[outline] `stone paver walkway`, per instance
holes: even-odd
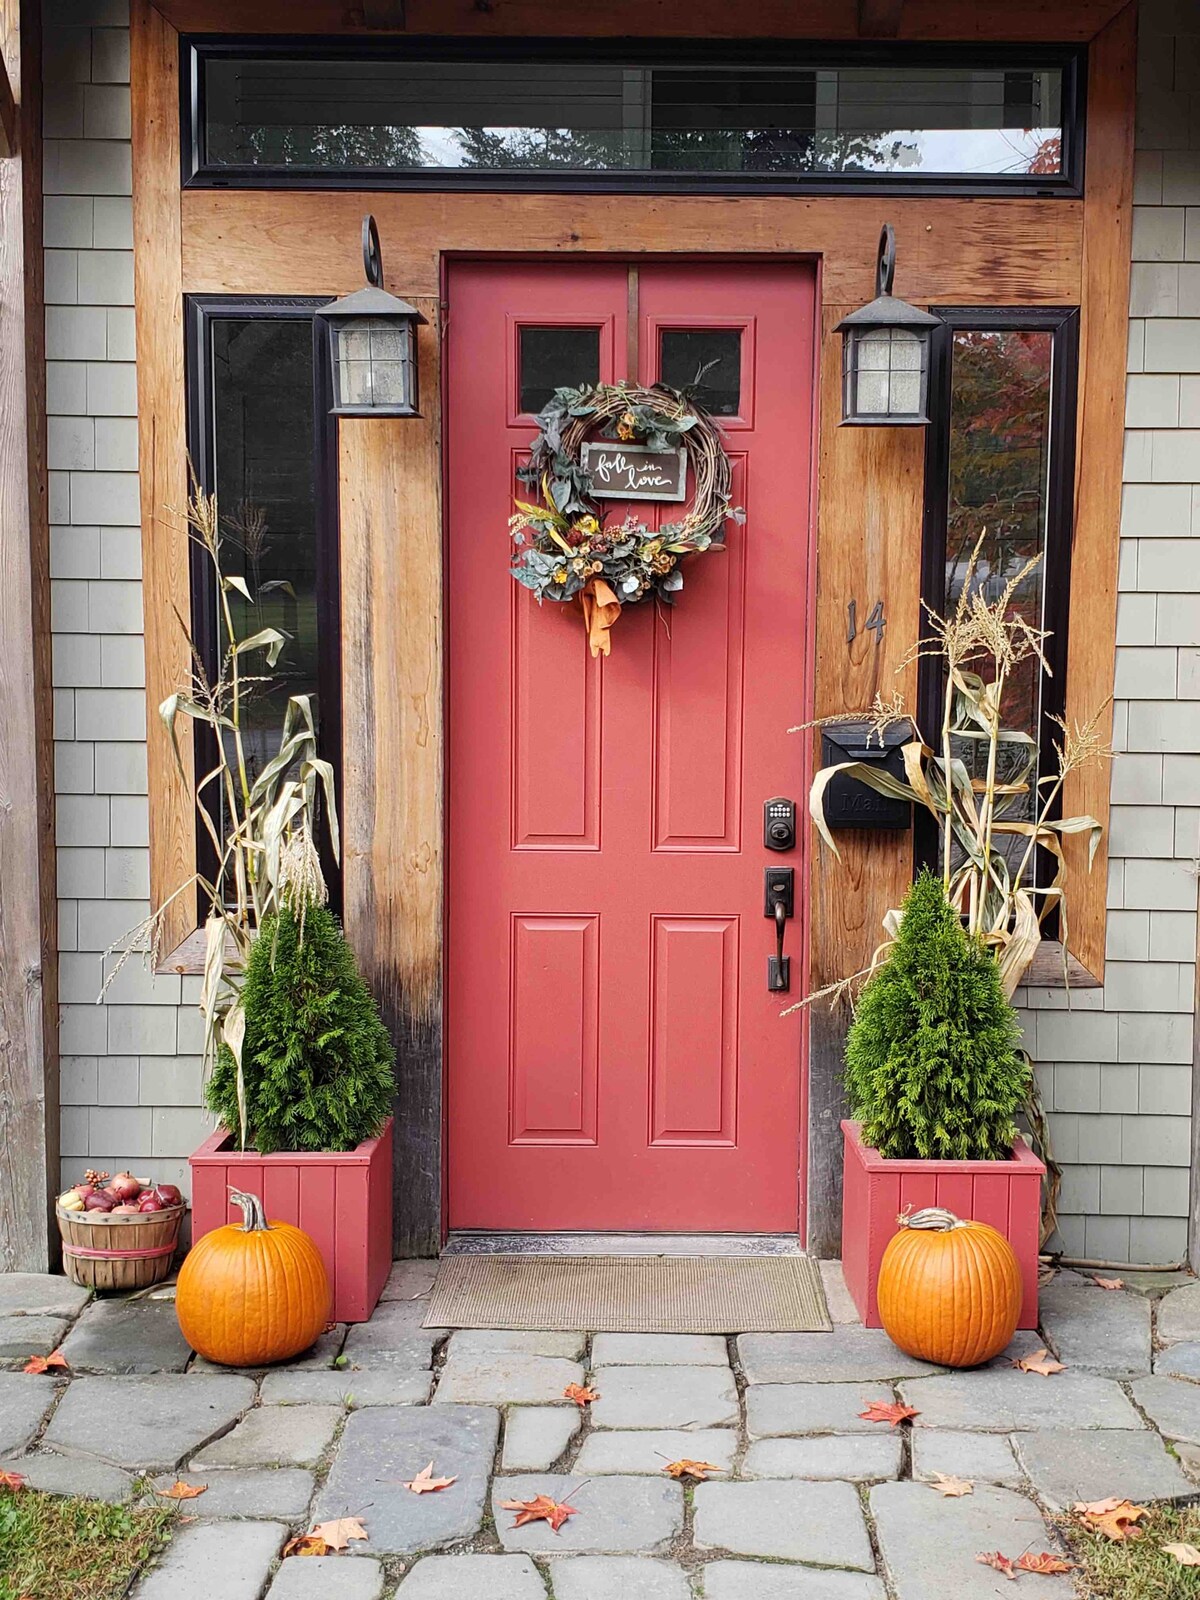
[[[1200,1495],[1200,1282],[1148,1294],[1103,1290],[1082,1273],[1062,1272],[1042,1295],[1042,1335],[1020,1334],[1009,1356],[1047,1344],[1068,1368],[1050,1379],[1019,1372],[1005,1356],[978,1372],[950,1373],[912,1360],[855,1321],[835,1268],[825,1266],[833,1333],[715,1336],[427,1331],[421,1327],[433,1264],[397,1262],[376,1317],[361,1327],[331,1329],[302,1360],[260,1373],[231,1373],[191,1356],[177,1331],[170,1287],[141,1298],[92,1302],[58,1278],[0,1275],[0,1464],[39,1488],[120,1501],[180,1477],[205,1486],[154,1569],[141,1578],[132,1600],[669,1600],[997,1600],[1010,1592],[1002,1575],[975,1562],[976,1552],[1056,1548],[1052,1516],[1075,1501],[1113,1494],[1141,1501]],[[341,1556],[279,1560],[283,1543],[318,1520],[359,1516],[370,1535]],[[543,1521],[520,1527],[500,1502],[541,1495],[576,1507],[557,1534]],[[873,1399],[916,1406],[914,1423],[896,1431],[858,1416]],[[61,1343],[70,1375],[24,1375],[20,1366]],[[719,1468],[705,1483],[677,1482],[663,1469],[684,1456]],[[1025,1600],[1064,1600],[1065,1580],[1022,1576]],[[451,1487],[418,1497],[403,1487],[430,1462]],[[945,1500],[930,1485],[939,1472],[973,1480],[973,1494]],[[600,1397],[584,1411],[563,1396],[567,1384],[588,1382]]]

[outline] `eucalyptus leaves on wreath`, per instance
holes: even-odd
[[[652,598],[670,605],[685,583],[681,563],[685,556],[723,548],[726,521],[744,521],[744,513],[731,505],[731,471],[716,422],[685,390],[625,384],[558,388],[540,415],[529,461],[517,475],[540,496],[540,504],[518,500],[509,524],[513,543],[512,576],[541,602],[580,599],[594,654],[609,652],[608,632],[623,606]],[[582,444],[591,434],[657,450],[685,449],[694,478],[693,497],[678,519],[653,530],[632,514],[615,523],[597,503],[591,475],[581,462]]]

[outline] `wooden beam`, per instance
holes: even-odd
[[[516,229],[513,196],[501,194],[375,192],[369,198],[382,235],[388,286],[403,294],[436,295],[441,254],[503,250],[566,257],[603,251],[634,257],[643,253],[821,256],[825,303],[862,304],[872,296],[880,223],[889,219],[897,228],[904,296],[920,304],[1072,304],[1078,301],[1083,202],[1073,200],[814,197],[691,197],[580,195],[521,195]],[[183,193],[183,288],[187,293],[278,294],[341,294],[361,285],[359,237],[364,203],[362,193],[330,191],[246,191],[190,189]]]
[[[1119,547],[1132,223],[1136,46],[1136,9],[1131,3],[1098,35],[1089,52],[1088,116],[1082,270],[1076,485],[1066,693],[1067,719],[1083,722],[1100,710],[1104,738],[1111,728]],[[1107,884],[1107,842],[1089,873],[1085,836],[1064,838],[1070,918],[1067,944],[1091,975],[1104,979]],[[1107,827],[1112,768],[1105,760],[1080,769],[1068,779],[1063,798],[1063,815],[1090,814]]]
[[[348,936],[397,1046],[395,1245],[397,1255],[436,1255],[441,1246],[442,1128],[441,984],[443,909],[443,848],[442,563],[438,300],[433,297],[414,300],[433,325],[421,339],[419,384],[426,410],[420,421],[344,418],[339,429],[339,485],[342,582],[344,919]]]
[[[902,32],[905,0],[858,0],[858,31],[861,38],[881,38],[896,39]]]
[[[823,308],[818,504],[814,713],[817,718],[869,708],[877,691],[886,702],[899,690],[909,708],[915,705],[916,671],[905,658],[918,626],[924,475],[925,430],[902,428],[841,428],[841,337],[833,330],[852,304]],[[911,879],[912,839],[910,831],[847,830],[838,835],[840,862],[813,832],[810,880],[811,928],[810,987],[815,991],[863,969],[883,937],[882,917],[899,903]],[[820,1256],[839,1255],[841,1225],[843,1060],[848,1011],[818,1000],[809,1009],[808,1250]],[[883,603],[883,633],[860,626],[878,601]],[[848,606],[853,599],[860,624],[853,641],[848,639]],[[813,769],[821,765],[818,746]]]
[[[405,29],[405,0],[363,0],[362,9],[363,26],[369,30],[385,30],[396,31]]]
[[[17,153],[19,146],[18,134],[19,116],[12,81],[9,74],[7,63],[0,56],[0,158],[9,158]]]
[[[746,8],[716,0],[609,0],[602,6],[565,5],[556,0],[406,0],[406,25],[411,34],[498,36],[744,38],[748,32],[765,39],[852,40],[859,37],[859,10],[850,0],[757,0],[749,21]],[[1122,0],[1009,0],[1002,6],[991,0],[905,0],[899,37],[935,41],[1083,42],[1094,36],[1120,8]],[[367,26],[363,0],[347,7],[346,0],[256,0],[251,21],[256,33],[337,34]],[[248,23],[245,0],[158,0],[159,8],[176,29],[185,32],[244,32]],[[867,0],[868,5],[888,7],[892,0]]]
[[[50,1199],[59,1185],[57,1046],[57,953],[46,447],[39,0],[0,0],[0,47],[14,111],[13,155],[0,163],[0,572],[0,818],[0,1192],[0,1270],[46,1271],[56,1261],[58,1242]]]
[[[147,709],[151,904],[157,909],[195,870],[192,746],[186,738],[181,745],[185,777],[179,775],[156,711],[165,697],[186,683],[189,665],[186,643],[178,618],[190,619],[188,541],[182,518],[188,488],[182,319],[178,57],[178,35],[149,0],[134,0],[131,9],[131,71],[137,380]],[[174,949],[196,926],[196,899],[186,894],[173,904],[164,933],[164,949]]]

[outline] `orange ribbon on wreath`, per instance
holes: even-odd
[[[601,654],[609,656],[611,648],[610,630],[621,613],[621,605],[609,584],[603,578],[591,578],[578,596],[582,608],[591,655],[595,657]]]

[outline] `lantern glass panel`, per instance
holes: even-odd
[[[853,403],[849,410],[857,416],[908,417],[921,416],[925,357],[928,342],[921,335],[904,328],[867,328],[854,336],[847,351],[847,359],[854,363],[850,374]]]
[[[336,351],[335,368],[338,406],[370,409],[412,406],[414,402],[412,379],[412,329],[410,324],[382,318],[348,319],[335,329]]]

